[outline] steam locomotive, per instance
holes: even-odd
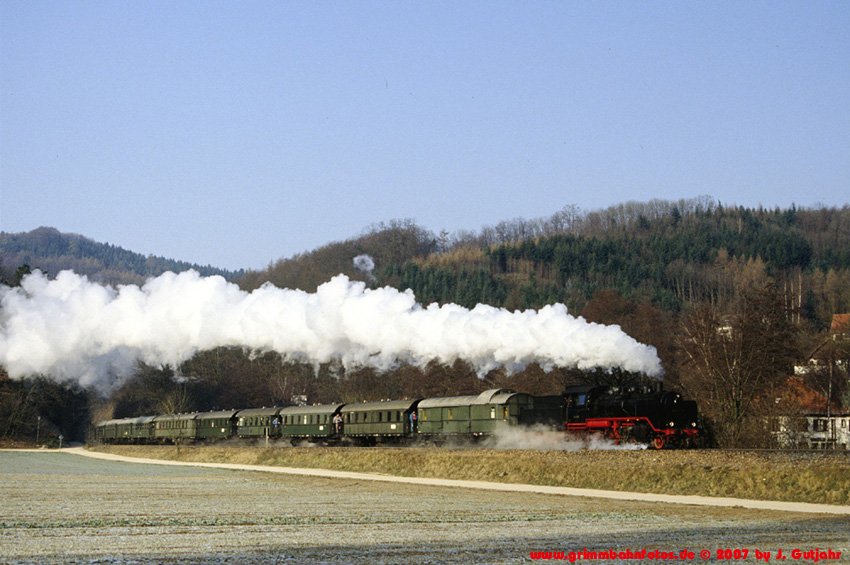
[[[500,431],[521,426],[538,426],[578,434],[600,434],[616,442],[638,442],[659,449],[667,447],[690,447],[696,445],[700,436],[696,402],[682,399],[679,394],[648,388],[621,388],[602,386],[575,386],[556,396],[536,396],[507,389],[491,389],[477,395],[341,404],[260,408],[114,419],[97,423],[94,428],[94,441],[110,444],[132,444],[200,442],[234,438],[288,440],[294,445],[304,441],[327,444],[352,443],[359,445],[402,444],[417,442],[441,443],[449,439],[475,439],[495,435]]]

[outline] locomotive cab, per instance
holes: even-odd
[[[585,420],[593,415],[595,403],[594,400],[602,394],[607,388],[603,386],[585,385],[569,387],[564,391],[565,411],[565,422],[580,422]]]

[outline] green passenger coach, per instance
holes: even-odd
[[[329,404],[325,405],[303,406],[293,406],[280,409],[281,427],[281,438],[317,440],[325,439],[335,435],[333,420],[334,415],[338,412],[342,404]]]
[[[411,422],[410,415],[415,409],[418,400],[402,400],[400,401],[368,402],[356,404],[346,404],[340,412],[343,419],[344,432],[346,436],[359,438],[376,437],[386,437],[391,438],[410,434]]]
[[[189,413],[187,414],[180,414],[164,415],[155,417],[153,421],[154,425],[154,439],[160,442],[171,442],[175,443],[190,442],[196,440],[197,423],[196,421],[197,413]]]
[[[96,439],[102,443],[122,443],[122,436],[119,435],[119,423],[123,421],[119,419],[112,419],[106,421],[100,422],[95,428]]]
[[[236,410],[230,410],[226,411],[219,411],[198,413],[195,420],[196,424],[196,439],[203,440],[209,440],[224,439],[232,437],[236,431]]]
[[[153,437],[154,431],[153,422],[155,418],[154,416],[144,416],[142,417],[132,418],[125,420],[123,420],[129,424],[128,434],[127,438],[130,443],[145,443]]]
[[[418,434],[423,435],[470,435],[474,436],[492,434],[498,430],[517,425],[524,420],[524,413],[533,408],[533,396],[523,393],[517,393],[507,389],[491,389],[474,396],[464,396],[424,399],[418,404]]]
[[[239,411],[237,421],[237,432],[239,437],[272,438],[279,438],[281,434],[281,420],[280,415],[281,407],[247,409]]]

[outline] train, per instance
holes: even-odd
[[[527,427],[557,430],[578,435],[599,434],[617,443],[630,442],[644,444],[654,449],[695,447],[700,443],[697,403],[657,387],[568,386],[562,395],[538,396],[502,388],[487,390],[477,395],[298,406],[252,408],[124,418],[98,422],[93,429],[95,442],[107,444],[151,444],[208,442],[231,439],[289,441],[293,446],[305,442],[330,445],[345,444],[361,445],[426,443],[439,444],[451,439],[478,440],[512,428]]]

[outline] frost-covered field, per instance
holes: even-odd
[[[850,519],[762,511],[718,509],[420,486],[100,461],[57,452],[0,452],[0,562],[199,563],[377,563],[528,563],[531,551],[658,549],[675,552],[687,548],[699,555],[701,549],[738,548],[766,551],[819,548],[850,553]]]

